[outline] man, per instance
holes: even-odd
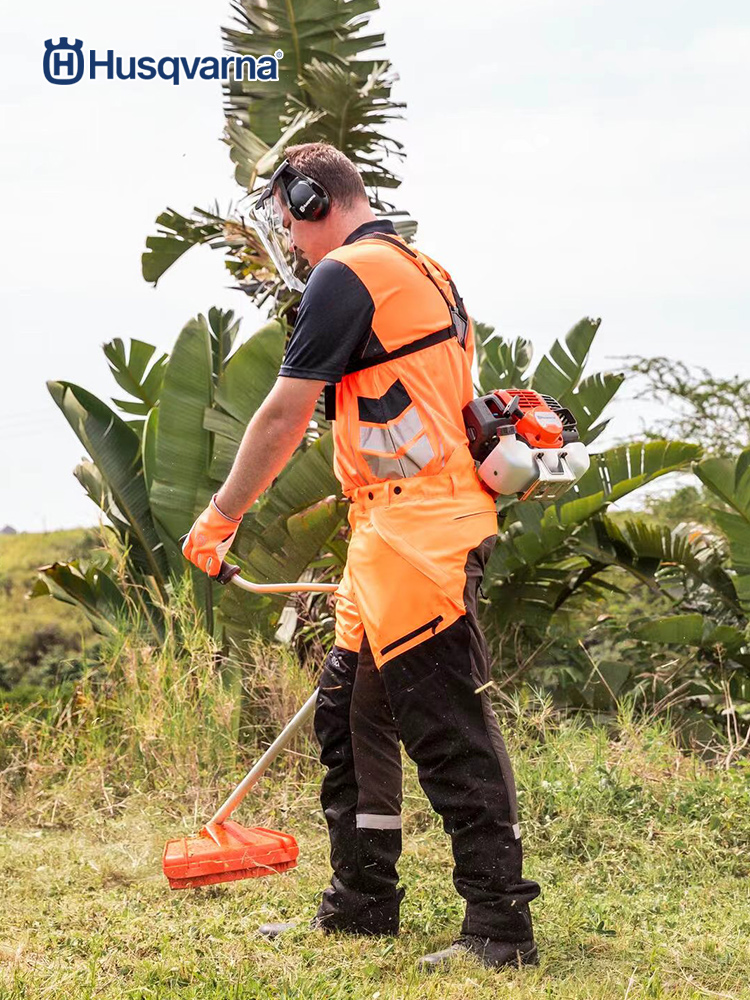
[[[462,409],[472,398],[473,333],[457,291],[445,269],[400,240],[391,223],[373,217],[359,172],[343,154],[327,144],[293,146],[259,201],[278,213],[295,249],[312,267],[277,383],[247,428],[229,478],[194,525],[183,549],[188,559],[215,576],[245,512],[282,469],[302,437],[323,389],[334,406],[335,471],[350,505],[351,538],[347,563],[337,594],[335,641],[322,671],[314,725],[326,769],[320,797],[329,828],[333,874],[313,922],[324,929],[365,934],[396,934],[402,896],[396,867],[401,851],[401,742],[418,767],[419,781],[453,841],[455,887],[467,902],[461,935],[451,948],[422,958],[424,968],[439,967],[467,950],[491,966],[537,961],[528,903],[540,893],[537,883],[522,878],[522,851],[512,768],[485,689],[491,673],[487,647],[477,621],[477,591],[496,537],[495,501],[478,480],[464,429]],[[287,925],[267,925],[262,931],[272,937]]]

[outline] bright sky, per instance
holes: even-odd
[[[387,34],[387,53],[401,77],[395,96],[408,103],[407,120],[397,128],[409,154],[398,199],[420,222],[420,245],[450,268],[473,314],[507,334],[530,336],[539,353],[585,314],[604,317],[591,369],[612,366],[616,354],[664,354],[709,367],[718,374],[750,373],[750,7],[745,0],[629,0],[471,0],[459,7],[444,0],[384,0],[376,22]],[[194,0],[130,0],[126,8],[87,0],[39,0],[7,8],[0,48],[4,128],[0,162],[4,230],[0,255],[3,375],[0,402],[0,523],[31,531],[95,522],[97,513],[70,473],[83,451],[43,385],[50,377],[75,381],[105,398],[116,392],[99,345],[115,337],[138,337],[168,350],[185,321],[213,305],[233,307],[243,316],[246,336],[260,323],[248,300],[231,289],[218,252],[193,250],[152,289],[140,277],[140,256],[157,215],[167,206],[184,211],[237,197],[227,148],[219,142],[223,121],[220,84],[85,80],[72,87],[51,86],[41,75],[44,38],[81,37],[85,48],[114,49],[125,55],[221,55],[220,24],[229,22],[230,5]],[[615,408],[617,433],[628,433],[639,423],[634,407]]]

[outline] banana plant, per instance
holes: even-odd
[[[488,631],[496,644],[511,637],[518,647],[510,666],[512,674],[527,656],[518,654],[519,646],[538,651],[525,679],[550,691],[560,704],[580,706],[593,711],[613,711],[616,699],[628,693],[653,709],[669,705],[688,727],[709,722],[718,732],[723,730],[728,703],[742,725],[750,724],[750,648],[746,617],[739,598],[742,576],[732,559],[729,534],[736,545],[734,520],[725,539],[695,522],[668,527],[648,515],[600,513],[581,526],[565,541],[566,558],[537,566],[525,579],[516,573],[513,588],[505,592],[501,616],[488,614]],[[661,609],[661,614],[622,619],[621,613],[595,616],[584,609],[608,606],[610,597],[620,595],[632,606],[632,592],[618,585],[614,569],[623,571],[648,588],[647,604]],[[733,503],[729,467],[717,468],[711,459],[697,464],[704,481],[721,474],[722,511]]]
[[[125,415],[142,414],[146,397],[152,403],[136,432],[113,408],[73,383],[51,382],[48,388],[89,455],[75,470],[76,478],[105,516],[121,547],[123,567],[119,577],[105,559],[92,568],[71,564],[44,568],[36,592],[77,602],[102,629],[120,608],[111,596],[119,591],[123,609],[134,594],[146,619],[159,626],[163,606],[169,600],[175,579],[190,571],[209,626],[213,629],[215,609],[223,632],[231,637],[274,630],[284,604],[284,597],[238,600],[232,590],[211,583],[204,574],[191,570],[181,555],[179,540],[227,476],[246,426],[276,380],[288,331],[282,320],[271,321],[233,351],[239,327],[232,312],[212,309],[185,324],[169,356],[147,368],[155,349],[137,340],[127,351],[122,341],[105,345],[104,350],[119,386],[140,402],[114,401]],[[333,442],[325,427],[314,427],[286,468],[244,519],[233,552],[247,577],[258,582],[297,580],[343,524],[344,510],[331,466]]]
[[[92,394],[72,383],[51,381],[47,384],[50,393],[88,453],[96,471],[89,464],[82,467],[78,477],[91,496],[121,531],[121,541],[130,553],[134,571],[151,578],[162,598],[166,599],[166,581],[168,566],[152,513],[145,477],[139,436],[118,414]]]
[[[734,575],[738,606],[745,617],[750,617],[750,448],[746,448],[735,461],[729,458],[709,458],[695,466],[695,473],[713,495],[725,505],[714,510],[716,522],[727,538],[730,566]]]
[[[495,334],[492,327],[479,323],[475,324],[479,373],[479,389],[486,394],[499,386],[533,389],[553,396],[575,416],[582,441],[589,446],[603,431],[610,421],[598,419],[624,382],[624,373],[598,373],[582,377],[589,353],[601,323],[600,319],[583,318],[569,331],[563,340],[557,340],[533,371],[529,371],[533,358],[533,347],[524,337],[509,341]]]
[[[652,642],[686,645],[725,656],[745,669],[750,667],[750,539],[750,448],[746,448],[736,459],[726,457],[705,459],[694,466],[695,474],[720,503],[712,513],[726,540],[726,566],[721,576],[711,575],[703,581],[707,586],[703,594],[704,609],[699,610],[688,609],[676,614],[638,621],[631,626],[631,633],[637,638]],[[680,604],[690,604],[685,599]]]
[[[410,239],[417,225],[383,197],[383,192],[395,190],[401,182],[390,166],[390,160],[404,158],[403,145],[387,132],[387,126],[402,116],[403,104],[392,100],[391,91],[396,78],[389,60],[364,56],[384,46],[384,34],[367,32],[370,15],[380,7],[376,0],[240,0],[234,6],[234,24],[223,31],[225,46],[232,54],[257,56],[281,49],[279,85],[234,79],[226,87],[224,142],[228,145],[239,189],[238,202],[222,214],[217,205],[210,209],[194,209],[192,217],[169,208],[157,218],[158,234],[148,237],[142,260],[143,278],[156,284],[165,271],[191,247],[204,244],[226,252],[226,266],[239,286],[260,303],[272,298],[277,314],[284,315],[299,298],[282,285],[247,218],[247,197],[273,172],[291,142],[328,141],[347,154],[359,168],[373,208],[380,214],[391,216],[400,233]]]
[[[39,577],[30,592],[29,597],[51,596],[62,602],[75,606],[82,610],[98,633],[104,635],[112,635],[128,611],[126,594],[116,581],[112,557],[104,551],[96,550],[86,559],[78,559],[66,563],[58,562],[38,568]]]

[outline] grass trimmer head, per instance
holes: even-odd
[[[263,876],[288,870],[296,866],[299,850],[296,840],[292,835],[260,827],[248,828],[228,820],[221,824],[206,827],[197,836],[167,841],[163,856],[163,870],[172,889],[182,889]]]
[[[262,876],[285,871],[296,866],[299,850],[295,838],[289,834],[261,827],[245,827],[229,820],[229,816],[313,712],[318,694],[316,690],[235,789],[198,835],[168,841],[165,846],[162,863],[163,871],[173,889],[181,889]]]
[[[296,866],[299,850],[296,840],[292,835],[260,827],[244,827],[228,819],[230,815],[313,712],[318,694],[316,690],[235,789],[198,835],[168,841],[164,850],[162,867],[172,889],[179,889],[259,877],[288,870]],[[256,593],[335,592],[338,585],[313,583],[277,584],[255,584],[239,577],[239,567],[222,563],[217,579],[220,584],[232,583],[241,588]]]

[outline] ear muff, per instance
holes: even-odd
[[[326,216],[330,208],[330,198],[323,186],[316,181],[295,171],[294,175],[284,184],[290,212],[295,219],[307,221],[318,221]]]
[[[330,210],[330,196],[324,187],[318,182],[296,169],[285,159],[275,171],[255,204],[258,209],[273,196],[274,188],[278,186],[291,214],[296,220],[317,221],[324,218]]]

